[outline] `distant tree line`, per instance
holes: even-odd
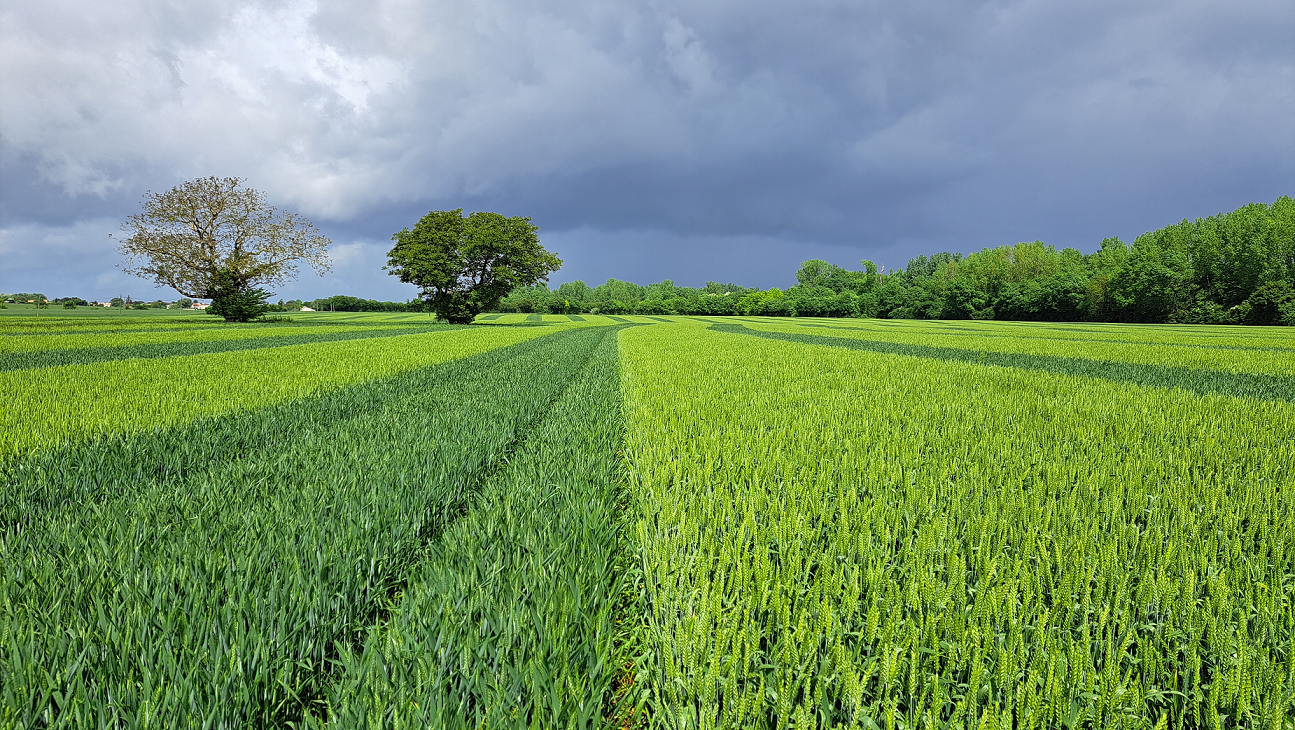
[[[398,232],[389,269],[421,287],[424,295],[403,303],[344,296],[263,304],[265,292],[240,284],[229,291],[254,298],[245,321],[262,311],[408,312],[441,311],[461,316],[480,307],[499,312],[677,315],[745,315],[782,316],[1295,325],[1295,199],[1283,195],[1271,205],[1255,203],[1224,214],[1182,222],[1140,235],[1129,245],[1117,238],[1104,239],[1097,251],[1088,255],[1070,247],[1058,250],[1039,241],[989,248],[969,254],[946,252],[912,258],[904,268],[886,272],[865,259],[857,272],[818,259],[803,263],[791,288],[764,290],[714,282],[699,288],[676,286],[671,279],[645,286],[612,278],[594,288],[579,280],[550,288],[543,278],[561,262],[540,247],[529,219],[482,214],[465,217],[458,211],[428,213],[415,229]],[[49,300],[38,292],[0,295],[2,302],[73,307],[91,304],[75,296]],[[110,306],[137,309],[191,306],[192,300],[137,302],[128,297],[111,299]],[[512,271],[503,262],[527,271],[513,281],[536,281],[532,285],[509,287],[491,270]],[[495,293],[474,305],[479,288],[510,292],[490,308]],[[478,273],[440,276],[441,269]]]
[[[946,252],[915,257],[902,269],[882,273],[871,261],[862,261],[862,270],[853,271],[819,260],[806,261],[797,272],[794,287],[762,290],[712,282],[701,288],[678,287],[670,280],[644,286],[612,279],[595,288],[577,280],[552,289],[543,284],[515,289],[496,308],[502,312],[790,316],[937,319],[974,319],[1295,325],[1295,199],[1283,196],[1271,205],[1250,204],[1232,212],[1172,225],[1139,236],[1130,246],[1116,237],[1103,240],[1098,251],[1086,255],[1073,248],[1056,249],[1039,241],[985,249],[968,255]]]
[[[333,296],[306,301],[296,299],[285,302],[281,300],[276,304],[270,305],[270,311],[281,312],[298,311],[305,307],[318,311],[353,312],[425,312],[425,305],[421,299],[416,298],[406,302],[382,301],[343,295]]]
[[[33,304],[40,308],[52,306],[60,306],[66,309],[73,309],[77,307],[102,306],[140,310],[150,309],[189,308],[193,300],[183,297],[171,303],[160,299],[152,301],[133,300],[131,296],[115,297],[103,302],[92,301],[77,296],[60,297],[51,299],[40,293],[26,293],[6,294],[0,293],[0,306],[7,304]]]
[[[601,286],[591,287],[581,281],[569,282],[553,289],[542,283],[533,286],[516,288],[500,302],[497,311],[506,312],[569,314],[576,313],[611,314],[694,314],[727,315],[740,313],[738,302],[749,292],[759,291],[734,285],[710,282],[703,288],[679,287],[669,280],[643,286],[630,282],[610,279]]]

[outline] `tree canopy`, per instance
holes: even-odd
[[[394,245],[388,255],[387,271],[404,282],[416,285],[430,309],[443,319],[453,323],[469,323],[478,314],[494,307],[513,289],[535,285],[561,266],[561,260],[540,245],[537,227],[526,217],[506,217],[496,213],[476,212],[464,217],[460,208],[452,211],[432,211],[422,217],[412,229],[406,228],[393,235]]]
[[[256,309],[251,300],[265,301],[259,286],[280,285],[297,276],[299,263],[304,262],[321,274],[330,270],[327,249],[330,243],[306,218],[294,213],[281,211],[267,203],[264,193],[244,186],[241,178],[206,177],[188,181],[164,193],[146,192],[141,212],[128,218],[121,228],[125,235],[118,249],[126,258],[122,270],[174,289],[184,296],[215,299],[238,298],[239,304],[226,308],[238,318]]]
[[[499,303],[499,311],[623,314],[729,315],[1032,320],[1295,325],[1295,200],[1283,196],[1270,205],[1254,203],[1231,212],[1175,224],[1141,235],[1130,245],[1114,237],[1103,240],[1091,254],[1034,241],[988,248],[968,254],[944,252],[913,257],[904,268],[883,272],[866,259],[858,272],[818,259],[803,262],[790,288],[761,290],[710,282],[703,288],[681,287],[668,280],[646,286],[612,279],[594,288],[579,282],[565,283],[555,291],[543,285],[518,287]]]

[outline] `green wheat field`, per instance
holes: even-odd
[[[9,310],[0,316],[0,728],[967,728],[1295,728],[1295,331],[1289,328],[638,316],[484,315],[472,326],[441,325],[421,314],[299,314],[271,324],[227,325],[194,313],[89,312],[75,316]]]

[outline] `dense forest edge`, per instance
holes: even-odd
[[[797,272],[795,286],[763,290],[712,282],[701,288],[679,287],[669,280],[645,286],[613,279],[595,288],[576,280],[552,289],[544,285],[513,290],[501,303],[497,311],[553,313],[801,316],[915,319],[975,319],[1279,325],[1295,325],[1295,199],[1283,195],[1270,206],[1255,202],[1231,212],[1175,224],[1139,236],[1130,246],[1117,238],[1105,238],[1096,252],[1086,255],[1073,248],[1056,249],[1039,241],[989,248],[968,255],[946,252],[912,258],[905,268],[884,273],[866,259],[858,272],[818,260],[806,261]]]
[[[1129,245],[1117,238],[1106,238],[1091,255],[1034,241],[983,249],[970,254],[944,252],[912,258],[904,268],[887,272],[865,259],[860,270],[851,270],[817,259],[803,262],[790,289],[762,289],[710,282],[699,288],[676,286],[672,280],[645,285],[613,279],[593,288],[583,281],[515,288],[492,311],[506,313],[781,316],[916,319],[973,319],[1208,324],[1295,325],[1295,199],[1284,195],[1270,205],[1255,202],[1230,212],[1182,222],[1140,235]],[[426,312],[422,299],[394,303],[340,295],[307,301],[294,300],[271,305],[271,311],[396,312]],[[0,299],[20,303],[45,301],[70,308],[91,304],[75,296],[46,301],[41,293],[0,295]],[[102,305],[140,309],[191,306],[191,300],[136,302],[126,297]]]

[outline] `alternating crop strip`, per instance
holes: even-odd
[[[73,334],[108,332],[166,331],[195,328],[214,329],[228,327],[221,319],[210,317],[176,317],[154,318],[128,315],[108,318],[82,317],[56,319],[43,317],[0,317],[0,336],[20,335]]]
[[[712,324],[711,329],[720,332],[748,335],[767,339],[940,360],[949,360],[1041,371],[1156,387],[1175,388],[1198,393],[1212,393],[1271,400],[1295,401],[1295,377],[1252,373],[1197,369],[1091,359],[943,347],[895,342],[757,330],[738,324]]]
[[[622,491],[618,471],[619,391],[615,329],[601,328],[589,335],[600,340],[580,372],[539,425],[491,478],[471,511],[431,543],[394,606],[388,623],[374,629],[360,651],[343,653],[341,678],[329,694],[329,720],[338,727],[526,728],[593,728],[601,726],[617,668],[613,643],[617,630],[615,606],[627,576],[620,536]]]
[[[1295,582],[1295,473],[1295,405],[1207,396],[945,360],[920,360],[712,332],[693,325],[630,329],[622,335],[627,463],[644,515],[634,541],[645,575],[645,607],[649,620],[647,677],[655,691],[655,718],[662,727],[907,727],[983,728],[1244,727],[1284,729],[1295,714]]]
[[[0,534],[0,697],[9,722],[28,727],[272,727],[299,720],[326,688],[338,647],[362,641],[427,544],[464,512],[482,478],[577,373],[603,332],[585,328],[431,368],[422,369],[280,409],[259,424],[265,443],[212,460],[178,442],[193,432],[142,434],[121,463],[92,460],[66,464],[70,481],[92,469],[101,484],[90,499],[62,499],[22,514]],[[140,470],[148,454],[165,463],[175,449],[194,458],[192,464]],[[216,421],[205,438],[228,434]]]
[[[256,350],[142,360],[131,360],[0,372],[0,401],[8,406],[0,415],[0,461],[35,450],[107,434],[146,431],[192,421],[199,417],[277,404],[325,391],[459,358],[556,332],[554,328],[477,328],[384,338],[287,346],[267,352]]]
[[[101,336],[140,333],[171,333],[198,330],[213,331],[224,329],[254,329],[259,325],[228,325],[219,320],[212,320],[208,322],[196,322],[189,320],[182,320],[168,324],[166,327],[135,327],[133,322],[121,321],[101,323],[108,326],[85,328],[70,326],[31,326],[31,322],[21,321],[18,327],[14,327],[12,321],[0,320],[0,341],[9,341],[15,338],[92,335]]]
[[[78,333],[52,332],[30,335],[0,337],[0,354],[145,345],[190,343],[224,340],[239,340],[299,335],[407,329],[406,330],[433,328],[434,323],[420,323],[336,324],[318,324],[300,325],[294,324],[232,325],[216,327],[196,326],[179,329],[119,330]]]
[[[392,324],[370,325],[321,325],[317,324],[307,325],[284,324],[167,327],[141,330],[133,329],[122,329],[87,331],[46,331],[10,337],[0,337],[0,353],[46,351],[50,349],[84,349],[96,347],[123,347],[132,344],[152,344],[194,342],[209,342],[220,339],[248,339],[262,337],[280,337],[287,334],[313,334],[338,333],[401,326]]]
[[[1266,351],[1262,350],[1232,351],[1215,348],[1193,348],[1165,347],[1159,343],[1144,342],[1124,343],[1092,343],[1079,340],[1046,339],[1030,336],[981,338],[970,345],[963,333],[941,328],[912,326],[890,331],[847,331],[838,329],[810,332],[795,323],[759,322],[748,325],[750,329],[798,334],[822,334],[835,337],[957,349],[974,349],[987,352],[1069,358],[1090,359],[1161,366],[1165,367],[1254,373],[1280,376],[1295,377],[1295,359],[1289,351]]]
[[[1177,342],[1137,340],[1136,339],[1086,338],[1069,337],[1058,335],[1029,335],[1027,339],[1056,341],[1075,344],[1102,343],[1126,345],[1142,345],[1153,344],[1158,347],[1180,347],[1225,350],[1282,352],[1295,356],[1295,343],[1283,347],[1234,344],[1217,344],[1194,342]],[[949,328],[950,331],[941,331],[940,336],[950,336],[980,338],[991,338],[1026,339],[1021,331],[1001,332],[993,332],[973,330],[952,331],[958,328]],[[857,326],[820,324],[822,323],[797,322],[796,326],[846,331],[858,333],[867,331]]]
[[[249,338],[178,342],[163,342],[131,345],[0,353],[0,371],[103,362],[136,358],[145,359],[282,347],[296,345],[376,338],[457,329],[462,326],[448,325],[415,326],[368,328],[350,331],[295,334],[291,329]]]
[[[1295,350],[1295,331],[1284,327],[1212,326],[1197,325],[1181,328],[1157,325],[1103,324],[1099,328],[1051,325],[1043,323],[966,320],[949,321],[911,320],[887,321],[865,319],[749,318],[724,318],[761,325],[786,324],[818,326],[861,333],[885,331],[889,333],[901,330],[914,335],[976,335],[1046,341],[1099,342],[1140,345],[1197,345],[1209,347],[1267,350]]]
[[[91,501],[128,491],[134,484],[173,480],[241,458],[265,448],[280,448],[314,432],[320,423],[339,429],[344,423],[364,415],[376,401],[389,398],[390,381],[379,378],[370,382],[332,390],[321,396],[310,396],[285,402],[267,399],[252,408],[225,413],[217,417],[203,415],[143,434],[121,428],[89,440],[70,441],[55,448],[37,449],[23,458],[0,459],[0,529],[37,518],[66,501]],[[443,365],[442,378],[453,379],[462,368],[475,368],[479,360],[470,358],[486,350],[487,344],[509,344],[517,339],[481,340],[479,333],[463,333],[436,343],[433,364],[467,358],[455,366]],[[201,400],[189,403],[193,410],[202,412],[204,404]],[[296,373],[300,379],[310,374]]]

